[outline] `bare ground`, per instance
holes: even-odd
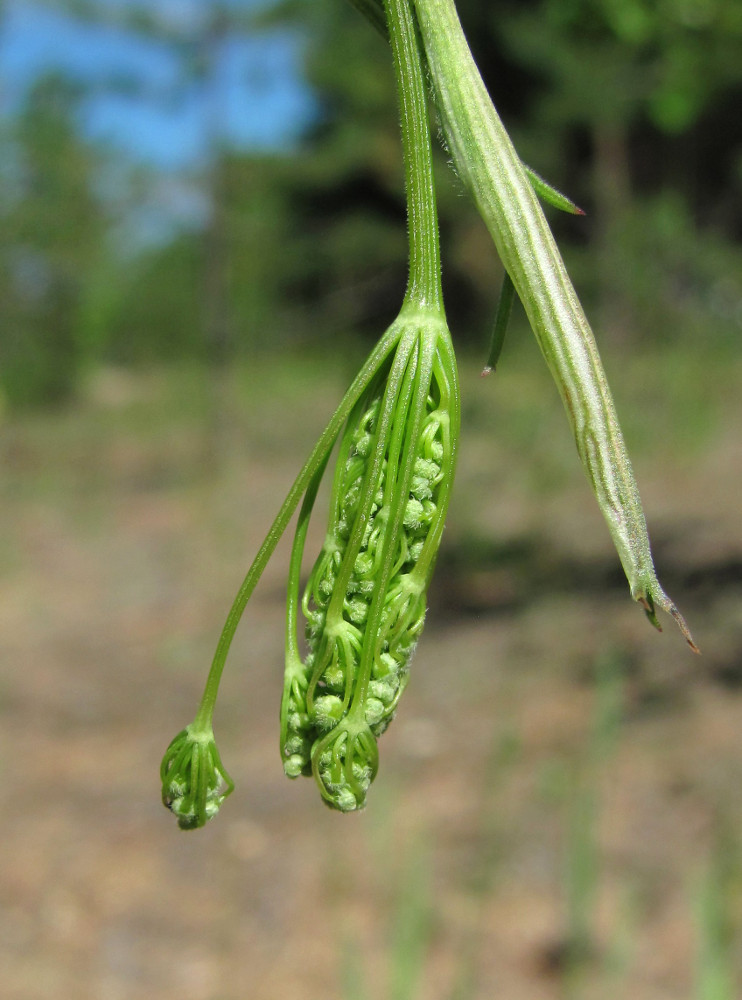
[[[722,960],[739,976],[742,959],[733,939],[742,927],[741,785],[742,737],[742,583],[740,402],[729,396],[708,440],[657,459],[663,440],[641,446],[638,470],[662,580],[689,617],[704,656],[693,658],[669,622],[665,636],[655,633],[630,601],[603,527],[554,409],[508,447],[507,413],[487,410],[485,389],[471,382],[460,477],[424,636],[398,717],[381,742],[381,769],[364,814],[341,817],[323,808],[311,782],[284,779],[277,750],[286,547],[279,549],[238,633],[215,722],[220,749],[238,788],[215,822],[195,833],[182,834],[159,802],[158,762],[169,739],[191,719],[228,603],[329,403],[292,387],[288,422],[282,385],[253,395],[227,433],[205,438],[199,393],[175,406],[159,382],[107,373],[78,412],[8,424],[3,445],[0,704],[4,806],[0,820],[0,966],[5,1000],[303,1000],[352,996],[342,977],[364,975],[371,995],[392,997],[390,962],[400,899],[418,900],[424,963],[419,997],[536,1000],[579,995],[659,1000],[693,998],[704,938],[704,886],[714,885],[728,944]],[[617,685],[620,720],[607,746],[596,743],[596,664],[609,662]],[[590,936],[579,956],[572,945],[580,914],[587,915]],[[720,857],[724,874],[717,886],[707,874]]]

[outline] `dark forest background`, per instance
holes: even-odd
[[[2,122],[2,184],[0,188],[0,298],[3,304],[0,368],[5,404],[12,409],[62,403],[74,396],[87,372],[102,364],[136,366],[190,359],[216,366],[291,343],[328,346],[344,339],[377,337],[399,302],[405,279],[405,240],[400,158],[390,60],[384,43],[350,6],[338,0],[295,0],[269,8],[211,3],[209,20],[194,35],[170,30],[152,5],[117,9],[123,28],[172,47],[182,65],[183,87],[203,94],[210,153],[204,162],[163,179],[156,168],[130,164],[105,144],[86,141],[78,123],[86,85],[58,73],[40,78]],[[486,82],[524,160],[587,210],[586,219],[554,218],[558,237],[602,342],[632,342],[737,341],[742,331],[742,9],[723,0],[675,0],[663,4],[629,0],[506,0],[496,3],[460,0],[461,15]],[[223,132],[218,60],[231,33],[260,35],[279,24],[301,33],[305,76],[317,107],[294,149],[268,154],[230,149]],[[483,228],[441,154],[438,165],[448,310],[457,342],[484,342],[499,281],[499,266]],[[163,226],[155,237],[142,238],[147,218],[179,183],[201,207],[195,222]],[[93,24],[111,19],[111,4],[89,0],[68,9]],[[136,87],[136,82],[111,79],[110,89]]]

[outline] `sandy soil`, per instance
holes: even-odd
[[[480,425],[468,439],[425,634],[398,717],[381,742],[381,769],[364,814],[340,817],[323,808],[311,782],[284,779],[277,751],[286,548],[279,550],[239,631],[215,721],[219,745],[238,788],[213,825],[184,835],[159,802],[158,765],[165,745],[193,714],[212,649],[232,595],[321,416],[310,396],[295,405],[301,439],[275,422],[281,408],[248,411],[250,434],[230,439],[217,458],[190,421],[132,424],[141,386],[114,383],[83,414],[10,425],[5,436],[0,591],[0,703],[4,805],[0,822],[0,965],[4,1000],[309,1000],[356,995],[342,981],[363,976],[369,995],[402,998],[393,988],[393,943],[419,924],[424,960],[419,997],[531,1000],[571,996],[685,1000],[694,994],[709,906],[720,909],[721,938],[742,928],[742,784],[742,548],[738,510],[742,473],[736,420],[690,461],[643,459],[639,471],[661,578],[690,619],[704,655],[694,659],[672,627],[657,635],[629,599],[605,531],[576,465],[540,497],[523,465],[503,467]],[[596,663],[609,671],[619,721],[597,729]],[[580,963],[569,946],[583,915],[591,932]],[[734,941],[722,959],[740,974],[742,957]]]

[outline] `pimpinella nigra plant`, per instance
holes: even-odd
[[[537,195],[567,211],[576,207],[521,163],[491,102],[472,59],[451,0],[351,0],[390,41],[397,79],[407,194],[410,265],[408,287],[399,316],[381,338],[349,388],[291,488],[236,597],[222,632],[196,717],[171,743],[161,764],[162,798],[185,830],[205,825],[234,787],[214,744],[212,721],[221,676],[236,627],[265,566],[300,502],[288,580],[285,677],[280,716],[280,753],[287,776],[313,775],[324,801],[342,812],[361,808],[378,769],[378,738],[391,721],[408,678],[410,660],[423,626],[427,592],[441,538],[453,482],[460,420],[456,362],[442,304],[437,218],[423,70],[426,61],[437,110],[453,160],[492,235],[506,270],[489,365],[494,364],[515,292],[520,297],[564,401],[582,461],[621,558],[632,592],[657,627],[656,606],[670,612],[695,650],[686,622],[657,582],[639,496],[595,342],[538,203]],[[309,523],[320,483],[337,444],[326,538],[300,598],[303,558]],[[300,652],[299,610],[305,622],[305,653]]]
[[[212,719],[220,679],[234,632],[247,602],[271,554],[301,500],[289,571],[285,683],[281,708],[280,749],[287,776],[314,775],[324,801],[343,812],[361,808],[378,767],[377,739],[389,724],[407,680],[410,660],[424,622],[427,592],[443,530],[454,476],[460,418],[456,362],[442,302],[436,204],[424,86],[411,10],[406,0],[389,0],[389,25],[399,90],[409,221],[410,261],[408,287],[399,316],[382,337],[353,382],[292,487],[236,597],[221,636],[196,719],[170,744],[161,766],[163,802],[175,813],[182,828],[200,827],[213,816],[234,785],[222,765],[213,740]],[[300,576],[310,515],[332,451],[339,439],[327,535],[300,602]],[[306,654],[302,659],[297,632],[300,604],[305,621]]]

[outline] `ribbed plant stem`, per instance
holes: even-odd
[[[399,337],[399,330],[394,324],[386,332],[374,349],[349,388],[289,491],[235,598],[219,639],[198,711],[193,726],[200,731],[210,730],[212,716],[222,674],[231,643],[247,603],[278,542],[283,534],[299,502],[320,468],[325,464],[344,423],[356,402],[385,360],[395,347]]]
[[[395,66],[404,161],[408,211],[409,277],[405,303],[443,312],[440,272],[440,256],[437,211],[425,86],[410,0],[385,0],[387,23]]]

